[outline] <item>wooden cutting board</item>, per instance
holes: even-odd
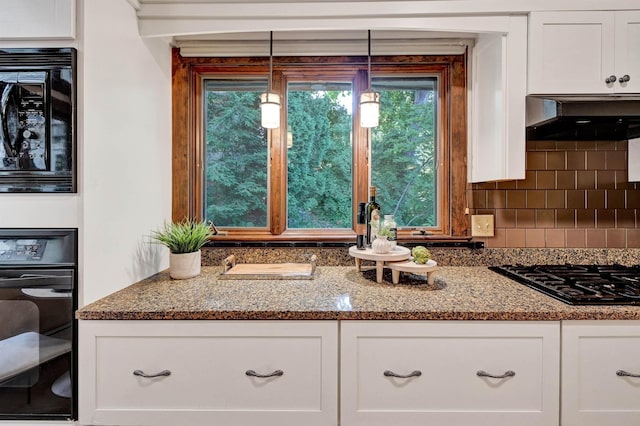
[[[310,263],[284,263],[262,264],[236,264],[235,256],[231,255],[223,261],[224,271],[220,274],[220,279],[313,279],[315,274],[316,258],[315,254],[311,258]]]

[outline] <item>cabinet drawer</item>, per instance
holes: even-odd
[[[429,420],[437,424],[511,425],[516,424],[558,424],[559,328],[557,324],[410,323],[372,324],[351,322],[342,325],[342,418],[345,425],[423,424]],[[478,373],[506,377],[498,378],[477,375]],[[408,379],[393,375],[413,375]]]
[[[300,329],[299,324],[283,323],[279,329],[265,324],[234,324],[225,322],[209,324],[205,327],[185,325],[168,333],[164,324],[158,324],[157,329],[139,330],[132,335],[98,334],[95,338],[95,392],[92,424],[108,424],[115,421],[120,425],[137,424],[247,424],[335,424],[337,417],[337,330],[336,324],[310,324]]]
[[[640,374],[640,321],[613,322],[563,322],[562,400],[563,425],[577,425],[584,426],[609,424],[619,426],[640,424],[640,378],[636,377],[626,376],[624,372],[636,375]]]

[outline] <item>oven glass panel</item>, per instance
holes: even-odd
[[[77,418],[77,322],[73,316],[77,306],[77,229],[6,228],[0,230],[0,422],[18,420],[67,420]]]

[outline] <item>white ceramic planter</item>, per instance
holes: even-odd
[[[391,251],[393,247],[392,241],[389,241],[386,236],[382,237],[378,236],[372,243],[372,249],[375,253],[379,254],[383,254],[387,253]]]
[[[201,270],[201,250],[196,251],[198,252],[174,254],[176,253],[170,253],[170,268],[169,266],[170,277],[174,279],[185,279],[194,277],[200,274]]]

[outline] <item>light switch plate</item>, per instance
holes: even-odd
[[[471,235],[478,237],[494,237],[494,215],[471,215]]]

